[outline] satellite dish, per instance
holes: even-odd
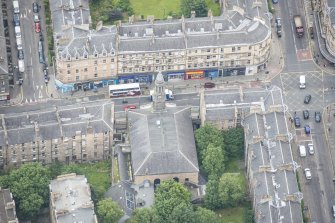
[[[101,21],[99,21],[96,26],[96,31],[102,30],[101,29],[103,25],[103,22]]]

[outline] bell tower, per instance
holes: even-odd
[[[160,111],[165,109],[165,82],[163,76],[161,72],[159,72],[156,77],[155,82],[155,87],[153,97],[153,109],[156,111]]]

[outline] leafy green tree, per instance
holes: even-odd
[[[242,159],[244,155],[244,132],[243,128],[230,128],[230,129],[223,131],[223,139],[224,137],[226,155],[230,158],[235,158]]]
[[[129,16],[134,14],[134,11],[129,0],[118,0],[116,4],[116,7],[115,8],[119,9],[123,12],[127,13]]]
[[[135,209],[132,214],[132,218],[131,219],[133,223],[158,223],[158,216],[155,210],[156,209],[150,208],[138,208],[140,209]]]
[[[159,186],[156,191],[155,195],[155,199],[154,208],[157,214],[158,214],[159,222],[166,222],[169,220],[170,216],[174,210],[174,208],[182,203],[186,203],[187,204],[189,203],[191,199],[191,195],[187,188],[180,183],[177,182],[173,180],[169,180],[167,181],[163,181]]]
[[[100,222],[105,223],[111,223],[118,222],[119,220],[123,215],[124,214],[122,209],[120,208],[118,204],[111,199],[106,199],[99,201],[97,205],[97,214],[99,218]]]
[[[207,16],[208,9],[206,4],[205,0],[181,0],[181,1],[180,5],[182,14],[186,17],[190,17],[191,15],[191,11],[195,11],[197,17],[203,17]]]
[[[222,134],[220,130],[213,126],[209,124],[205,124],[205,125],[195,131],[195,136],[198,154],[199,162],[201,163],[204,158],[209,144],[213,144],[213,146],[218,147],[223,151],[224,151],[224,139]]]
[[[219,185],[219,180],[215,177],[212,178],[211,177],[206,185],[206,193],[204,199],[205,206],[211,210],[215,210],[219,209],[223,207],[223,204],[220,198],[218,193],[220,192],[218,191]]]
[[[213,144],[209,144],[203,161],[203,166],[205,170],[208,174],[218,178],[220,176],[221,176],[224,170],[224,157],[223,152],[220,147],[214,146]]]
[[[217,223],[218,221],[218,216],[212,211],[205,208],[199,207],[195,210],[194,217],[195,223],[209,223],[207,222],[213,223]]]
[[[5,177],[2,177],[0,181],[2,187],[6,188],[10,188],[16,202],[19,217],[25,220],[35,217],[42,208],[42,207],[47,205],[49,201],[49,187],[50,173],[48,169],[37,163],[33,163],[29,164],[25,164],[18,169],[11,171],[10,174]]]
[[[193,223],[195,219],[194,218],[194,211],[192,206],[190,202],[188,203],[181,203],[174,208],[170,216],[169,215],[169,220],[166,222],[177,223]]]
[[[245,195],[245,189],[243,183],[240,178],[239,174],[229,173],[224,173],[220,179],[218,191],[219,191],[219,196],[225,206],[235,206],[244,199]]]

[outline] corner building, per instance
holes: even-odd
[[[130,17],[128,23],[119,23],[114,26],[104,26],[99,23],[95,30],[91,29],[88,1],[82,0],[62,1],[50,0],[50,6],[53,24],[56,56],[55,63],[57,84],[60,90],[64,91],[100,87],[112,84],[137,82],[142,83],[152,83],[154,73],[161,71],[166,81],[192,79],[201,79],[206,77],[215,78],[222,76],[241,75],[253,75],[265,68],[269,55],[271,44],[271,26],[269,20],[266,0],[261,0],[234,1],[222,0],[222,15],[215,18],[209,10],[208,17],[197,18],[193,13],[192,18],[171,19],[159,21],[155,21],[153,17],[148,17],[147,21],[134,22],[134,17]]]

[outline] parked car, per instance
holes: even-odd
[[[282,35],[282,28],[281,19],[280,18],[276,18],[275,22],[276,20],[276,27],[277,31],[276,29],[277,35],[279,37],[283,36]]]
[[[24,59],[24,55],[23,50],[18,50],[18,58],[19,60],[23,60]]]
[[[51,77],[45,76],[44,75],[44,80],[46,84],[49,82],[50,78]]]
[[[318,123],[322,122],[321,121],[321,113],[319,112],[315,112],[315,121]]]
[[[20,26],[20,15],[18,14],[14,14],[13,17],[14,26]]]
[[[34,14],[33,18],[35,23],[40,21],[39,15],[38,14]]]
[[[215,87],[215,83],[210,82],[206,82],[204,85],[205,88],[214,88]]]
[[[136,105],[127,105],[129,106],[125,106],[124,109],[125,110],[132,109],[136,109]]]
[[[48,76],[48,70],[47,69],[43,69],[43,72],[44,76]]]
[[[278,0],[272,0],[273,4],[277,4],[278,2]]]
[[[296,127],[300,127],[301,125],[300,118],[296,116],[297,117],[294,117],[295,128]]]
[[[314,153],[314,147],[312,143],[309,143],[308,146],[309,150],[309,154],[313,155]]]
[[[304,119],[308,119],[309,118],[309,114],[308,110],[304,110],[303,113],[303,117]]]
[[[33,11],[34,13],[38,13],[39,11],[39,6],[37,2],[34,2],[32,5]]]
[[[311,170],[309,168],[305,168],[304,170],[306,179],[309,180],[313,179],[312,178],[311,174]]]
[[[310,134],[311,130],[309,125],[305,125],[304,127],[305,131],[306,134]]]
[[[304,101],[305,104],[309,104],[311,100],[311,95],[306,95]]]
[[[41,31],[41,29],[40,22],[35,22],[35,31],[36,33],[40,33]]]

